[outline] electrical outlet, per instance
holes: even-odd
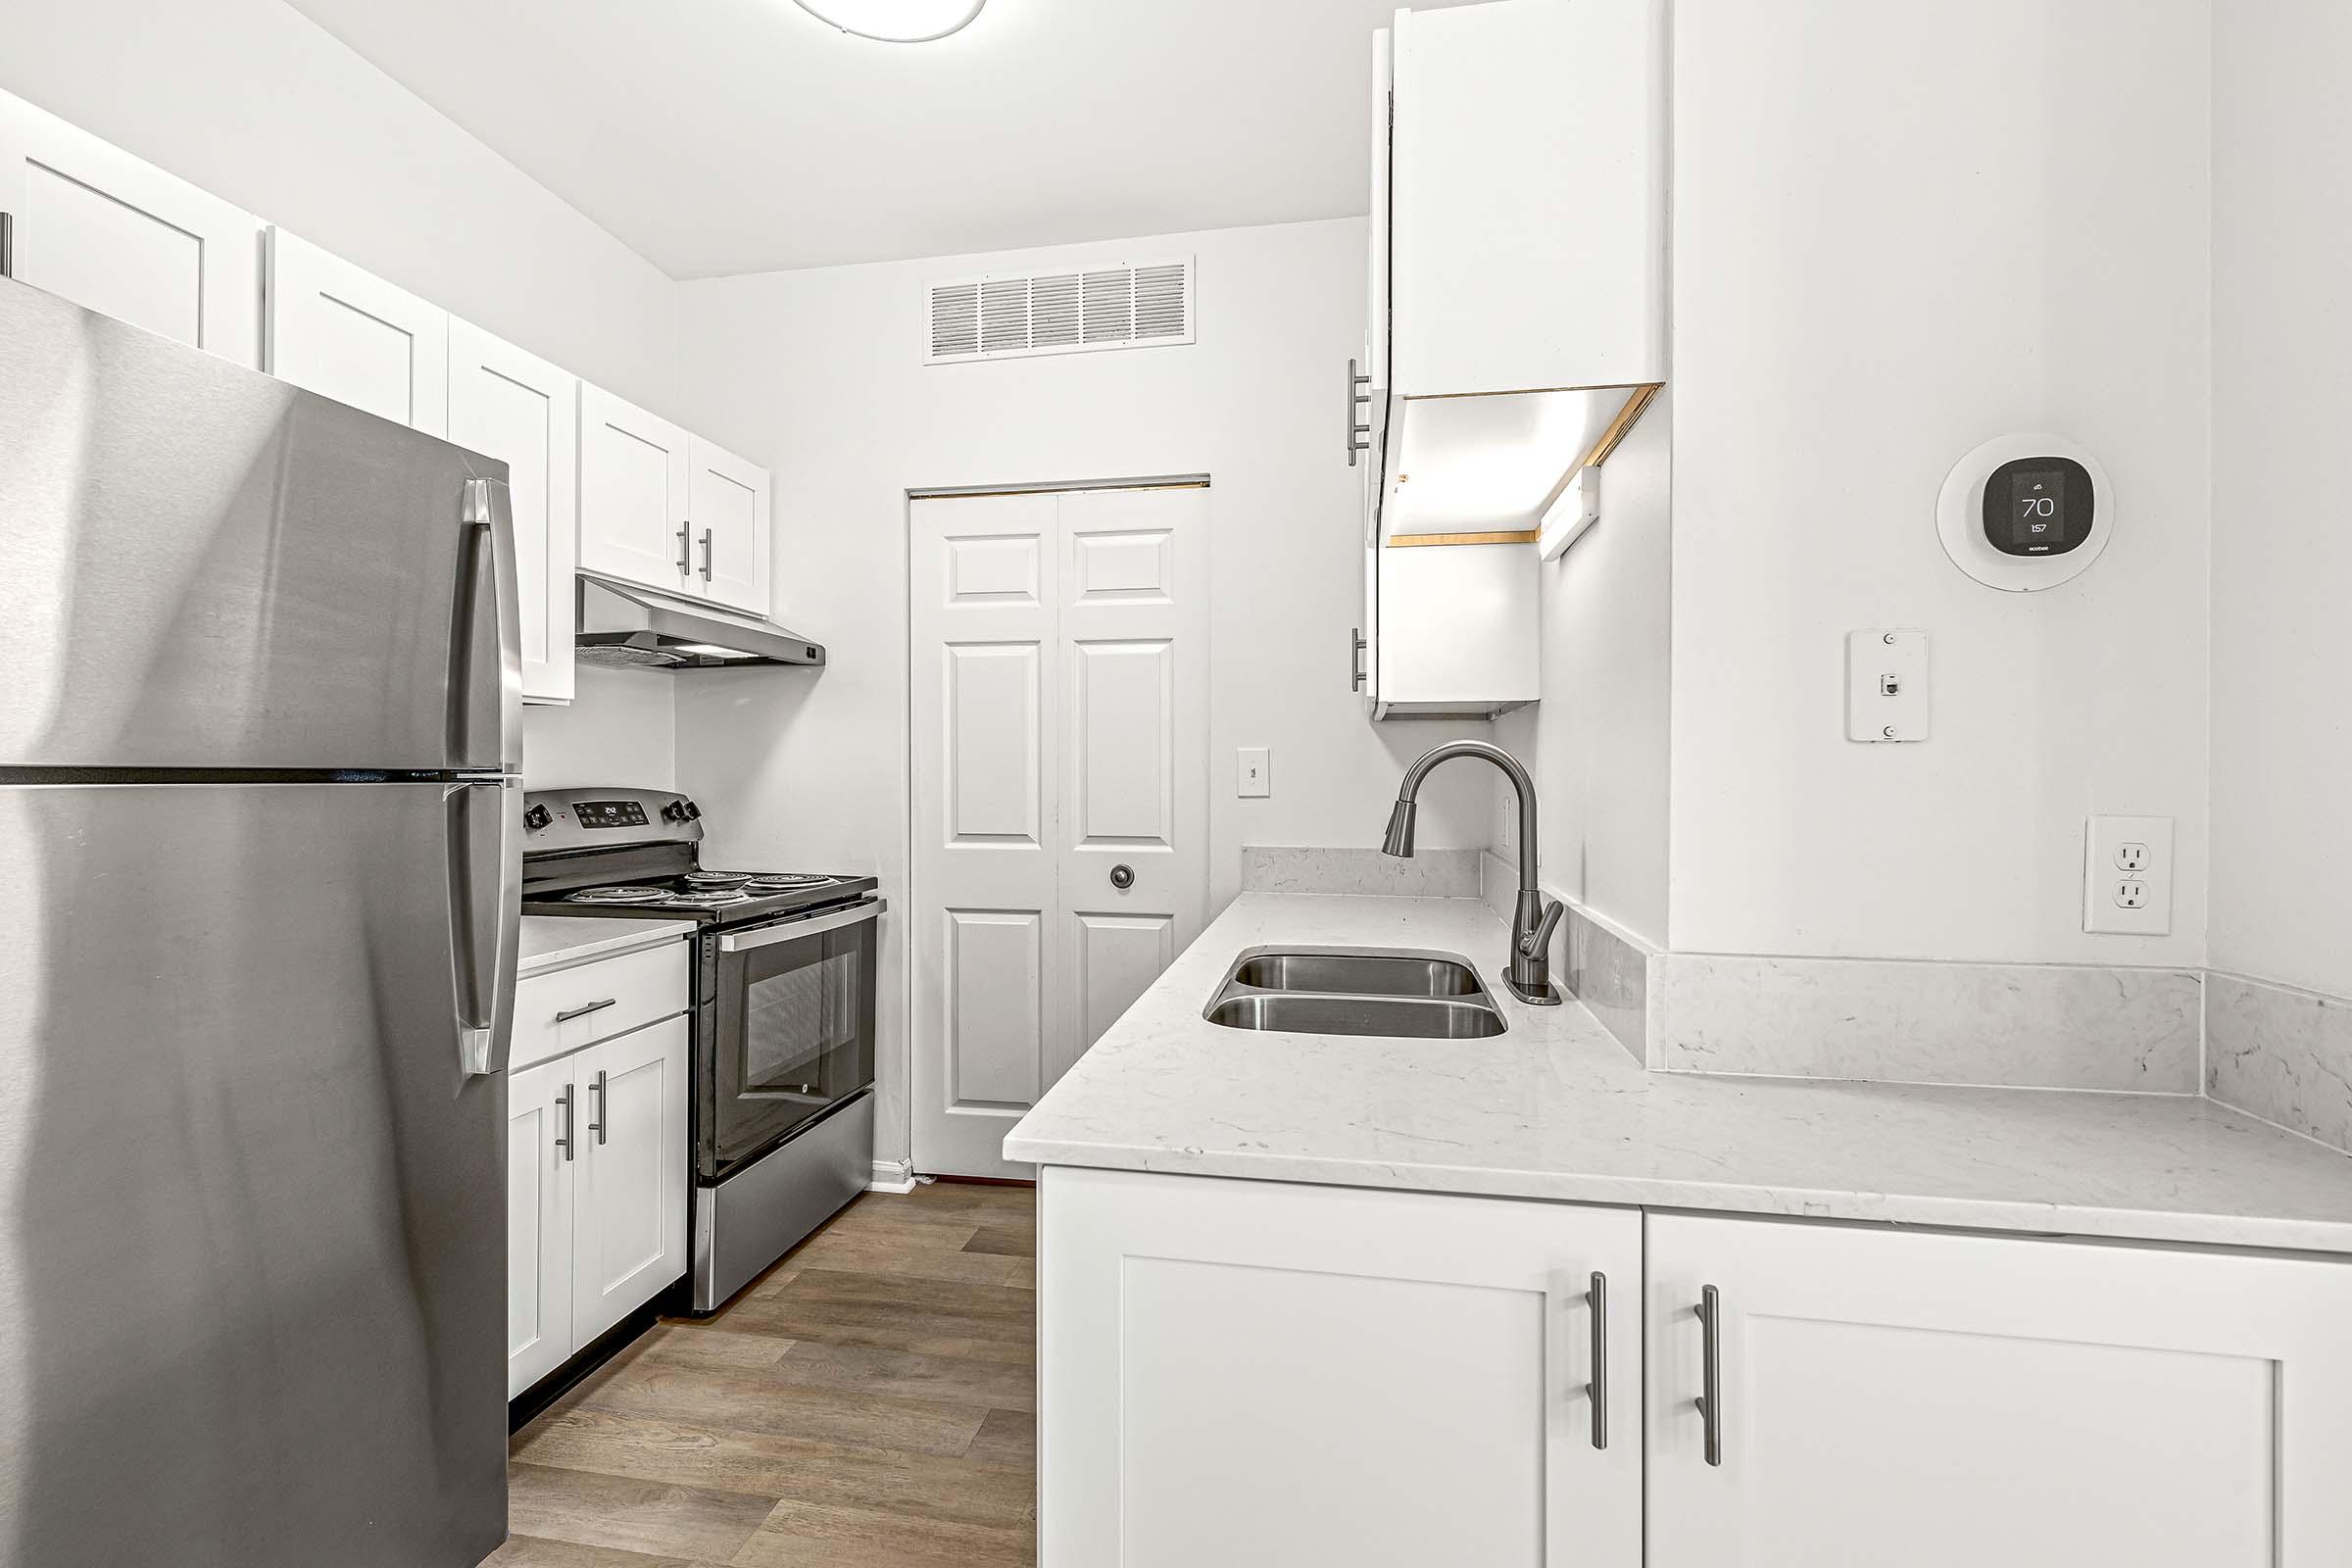
[[[1262,798],[1270,796],[1270,776],[1269,748],[1238,748],[1238,796],[1242,798]]]
[[[2093,816],[2087,820],[2084,857],[2083,929],[2088,932],[2159,935],[2169,934],[2173,876],[2173,820],[2167,817]]]

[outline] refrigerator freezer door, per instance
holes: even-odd
[[[16,1568],[81,1563],[139,1568],[470,1568],[505,1538],[505,1075],[470,1073],[461,1051],[466,801],[498,788],[431,783],[222,785],[0,786],[0,1563]]]
[[[0,283],[0,768],[249,768],[516,771],[519,760],[520,653],[504,465],[2,279]]]

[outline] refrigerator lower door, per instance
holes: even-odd
[[[12,1568],[469,1568],[504,1540],[506,1511],[505,1075],[469,1069],[462,1029],[480,1025],[464,948],[483,867],[467,822],[482,788],[424,783],[179,784],[0,786],[0,1562]]]
[[[520,636],[505,465],[12,282],[0,280],[0,768],[346,769],[504,772],[519,767]]]

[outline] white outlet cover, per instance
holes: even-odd
[[[2171,923],[2174,821],[2171,817],[2093,815],[2086,824],[2083,874],[2083,929],[2087,932],[2145,935],[2169,935]]]
[[[1847,641],[1847,733],[1850,741],[1878,744],[1925,741],[1929,735],[1929,639],[1925,631],[1881,628],[1850,632]]]
[[[1262,798],[1270,796],[1270,770],[1269,748],[1238,748],[1237,791],[1240,798]]]

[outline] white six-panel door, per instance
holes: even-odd
[[[910,505],[910,660],[913,795],[913,1156],[922,1172],[1012,1177],[1028,1173],[1001,1156],[1003,1136],[1201,928],[1206,886],[1206,570],[1208,491],[1200,486],[922,499]]]
[[[206,349],[249,368],[260,365],[261,225],[256,218],[32,106],[0,94],[0,211],[12,216],[15,278],[143,328]]]
[[[2144,1568],[2265,1568],[2343,1562],[2352,1540],[2352,1268],[2338,1262],[1652,1213],[1647,1219],[1649,1568],[1819,1568],[1832,1564],[1899,1564],[1909,1568],[2068,1568],[2110,1563]],[[1694,1310],[1709,1286],[1716,1290],[1714,1463],[1700,1401],[1708,1383],[1706,1323]]]

